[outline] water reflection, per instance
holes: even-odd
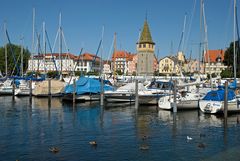
[[[211,154],[219,154],[223,152],[239,146],[240,142],[239,132],[240,128],[239,123],[239,115],[229,115],[228,119],[224,121],[223,116],[210,115],[206,115],[196,110],[190,111],[179,111],[175,114],[169,111],[159,110],[154,106],[141,106],[137,109],[132,105],[123,104],[117,105],[110,104],[100,107],[99,102],[71,103],[63,103],[60,98],[32,98],[31,101],[28,97],[22,98],[15,98],[14,103],[11,97],[0,97],[1,106],[0,111],[0,149],[0,160],[82,160],[167,160],[203,160],[207,158],[211,158]],[[60,152],[55,155],[47,150],[52,146],[60,147]],[[88,142],[92,140],[96,140],[98,144],[97,148],[92,148]],[[150,147],[145,151],[138,149],[141,147]],[[239,157],[235,152],[233,160]],[[188,135],[193,140],[187,140]],[[230,155],[229,152],[223,155]]]

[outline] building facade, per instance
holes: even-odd
[[[64,75],[74,71],[83,71],[87,73],[88,72],[99,71],[100,69],[100,58],[94,55],[89,53],[85,53],[79,56],[76,56],[70,53],[62,53],[60,56],[57,52],[53,54],[46,54],[36,55],[31,59],[28,60],[28,71],[37,71],[41,73],[43,73],[51,71],[61,71],[61,68]]]
[[[205,69],[205,73],[208,74],[213,74],[213,73],[217,75],[218,76],[220,76],[222,71],[226,69],[228,67],[223,64],[225,51],[220,49],[221,50],[209,50],[204,53]]]
[[[125,74],[127,73],[128,69],[128,61],[129,57],[131,54],[125,51],[115,51],[112,56],[112,70],[113,72],[120,71]]]
[[[173,74],[177,74],[178,76],[179,72],[179,64],[177,63],[178,61],[176,57],[171,56],[167,56],[159,60],[159,73],[162,74],[169,75]]]
[[[197,61],[199,60],[194,59],[192,60],[187,60],[185,65],[184,67],[184,71],[187,73],[198,73],[198,72],[202,74],[204,73],[204,63]]]

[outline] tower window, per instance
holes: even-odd
[[[143,47],[141,46],[143,45],[139,44],[139,48]]]
[[[143,48],[146,48],[146,44],[143,44]]]

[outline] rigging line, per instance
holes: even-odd
[[[54,52],[56,44],[56,42],[60,32],[60,29],[58,29],[55,39],[52,50],[52,52]]]
[[[79,63],[80,59],[82,55],[83,48],[81,48],[77,61],[74,66],[72,73],[74,73],[76,68]],[[71,74],[70,81],[69,79],[68,86],[70,84],[73,76],[73,74]]]
[[[107,65],[109,62],[110,56],[113,50],[114,40],[114,36],[113,39],[109,52],[107,60]]]
[[[194,14],[195,16],[196,6],[196,2],[197,0],[194,1],[193,9],[191,13],[191,15],[189,25],[189,29],[187,33],[185,44],[187,44],[188,44],[189,39],[191,32],[192,25]],[[186,45],[184,49],[183,48],[184,53],[187,49],[187,45]]]
[[[63,30],[62,29],[62,33],[63,41],[67,52],[69,50],[68,46],[66,42],[66,41]]]
[[[178,48],[178,52],[180,51],[180,47],[182,52],[183,49],[184,43],[184,35],[186,23],[186,18],[187,14],[185,12],[184,20],[183,29],[181,35],[179,44]]]
[[[94,57],[94,60],[92,61],[94,65],[99,51],[102,43],[102,39],[101,39],[98,46],[96,53]]]
[[[14,71],[15,69],[18,64],[21,54],[19,54],[17,60],[17,61],[14,66],[13,70],[11,74],[12,77],[14,73]]]
[[[229,45],[229,39],[228,41],[227,37],[230,37],[230,32],[227,30],[230,29],[230,23],[231,25],[230,21],[230,17],[232,17],[232,11],[233,1],[230,1],[230,5],[229,6],[227,19],[224,28],[225,26],[224,31],[225,29],[224,38],[225,42],[222,43],[224,43],[223,46],[226,47]]]
[[[237,52],[236,56],[237,64],[239,64],[240,63],[240,59],[238,58],[237,60],[237,55],[239,58],[240,54],[239,56],[240,52],[240,40],[239,29],[238,18],[237,14],[238,16],[237,11],[237,4],[236,7],[236,23],[237,35],[238,41],[237,45],[237,49],[236,54]]]
[[[51,46],[48,35],[47,31],[45,30],[47,42],[49,47],[52,58],[53,64],[54,62],[55,69],[58,75],[59,75],[59,74],[55,60],[53,54]]]
[[[6,28],[6,32],[5,30],[7,38],[10,45],[10,50],[12,54],[15,64],[16,62],[15,54],[12,48],[12,43],[11,43],[7,29]],[[17,67],[17,76],[19,74],[20,70],[18,64]]]

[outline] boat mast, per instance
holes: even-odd
[[[62,80],[62,34],[61,19],[61,13],[60,11],[59,20],[59,51],[60,65],[60,80]]]
[[[7,31],[6,22],[4,22],[4,29],[6,42],[5,47],[5,75],[7,78],[8,74],[8,69],[7,56],[7,44],[8,46],[7,40],[6,29]]]
[[[209,65],[210,79],[210,83],[211,89],[213,88],[212,85],[212,72],[210,70],[211,70],[210,65],[210,57],[208,49],[208,43],[207,28],[206,19],[205,15],[205,11],[204,4],[203,5],[203,15],[204,29],[204,34],[205,32],[204,38],[204,42],[205,46],[204,44],[204,49],[206,53],[208,56],[207,60]]]
[[[32,63],[31,61],[32,65],[32,69],[31,67],[33,73],[34,69],[33,68],[33,64],[34,50],[34,45],[35,41],[34,43],[35,39],[35,8],[33,8],[33,15],[32,19],[33,17],[32,21],[33,19],[32,30],[32,51],[31,55]]]
[[[233,63],[234,67],[234,80],[236,80],[236,40],[235,35],[236,37],[235,33],[236,29],[236,0],[234,0],[234,19],[233,24],[234,22],[233,27],[233,50],[234,54],[233,52],[234,56],[234,65]]]
[[[116,31],[114,34],[114,48],[113,57],[114,55],[113,60],[113,68],[114,80],[116,77],[116,59],[115,61],[116,57]]]
[[[23,46],[24,42],[23,44],[24,40],[24,38],[22,35],[20,39],[21,41],[21,45],[22,43],[21,48],[21,75],[23,78]]]
[[[46,74],[46,37],[45,26],[45,22],[43,22],[43,46],[44,54],[43,58],[44,70],[44,74]]]

